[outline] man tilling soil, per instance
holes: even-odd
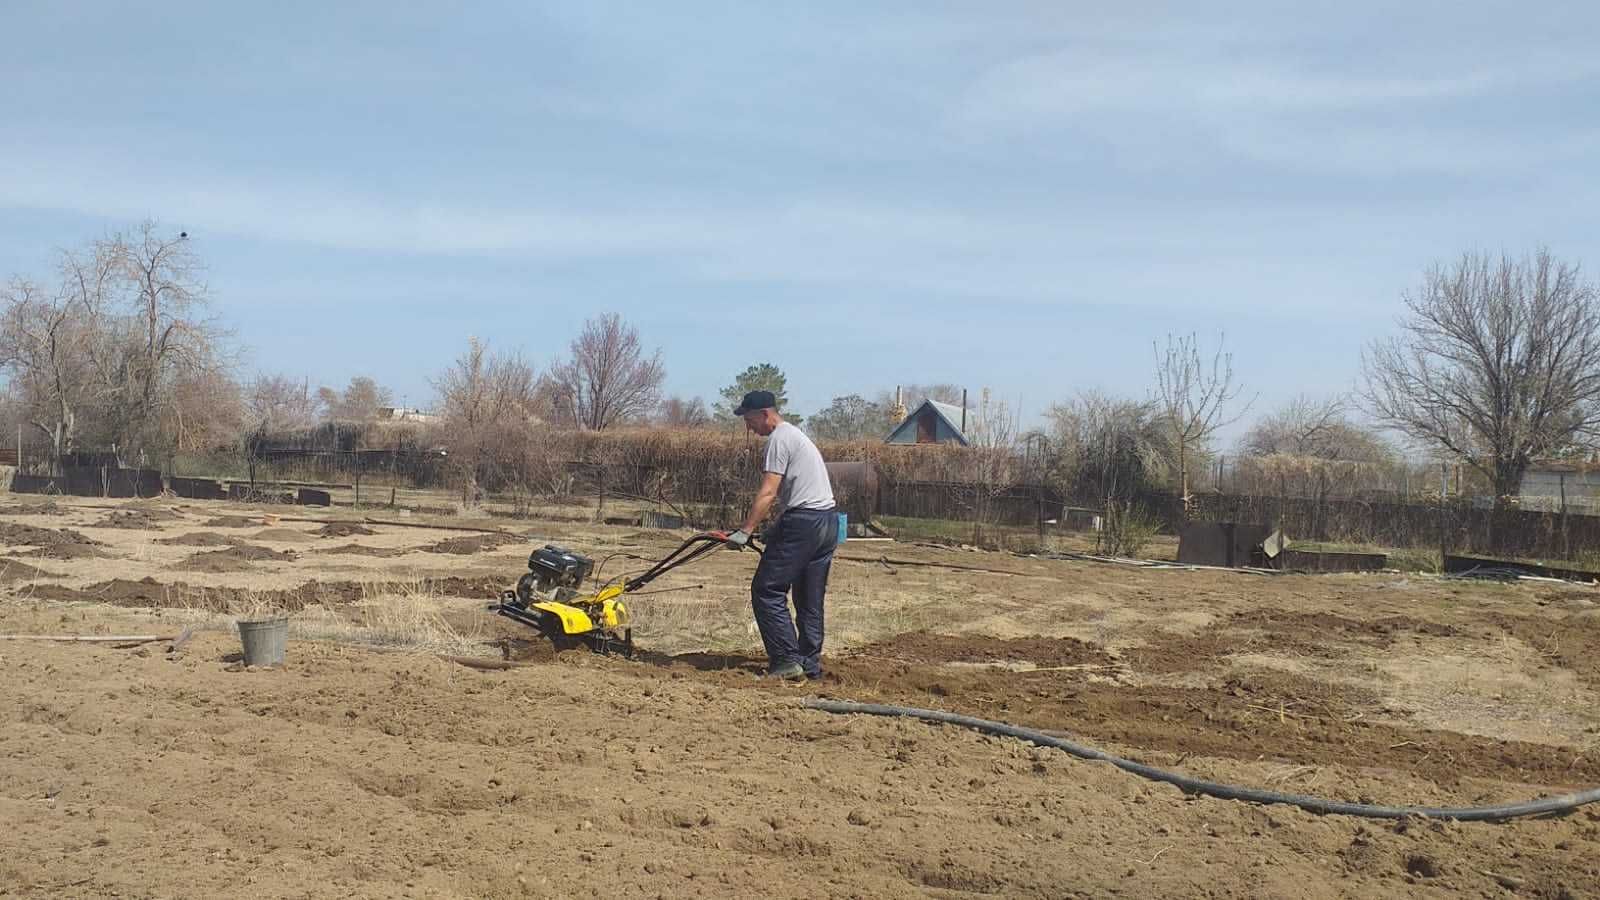
[[[735,410],[750,431],[767,438],[762,467],[762,482],[742,527],[728,536],[728,543],[743,550],[756,528],[776,509],[777,516],[765,532],[765,551],[752,579],[751,592],[753,610],[769,662],[768,676],[785,679],[820,678],[824,631],[824,596],[838,535],[838,519],[826,465],[815,445],[800,429],[782,419],[771,391],[750,391]],[[791,617],[788,594],[792,593],[795,614]]]

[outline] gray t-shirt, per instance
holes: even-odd
[[[798,427],[782,421],[768,438],[762,467],[764,472],[783,475],[776,508],[779,514],[793,508],[825,510],[834,507],[834,498],[824,461],[815,445]]]

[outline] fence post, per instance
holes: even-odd
[[[1286,527],[1287,509],[1287,501],[1286,474],[1280,472],[1280,482],[1278,496],[1278,521],[1277,528],[1281,530]]]
[[[1560,498],[1561,526],[1563,546],[1563,559],[1571,560],[1568,511],[1565,488],[1565,473],[1560,473]]]
[[[1446,505],[1448,482],[1448,463],[1441,463],[1440,501],[1439,512],[1439,536],[1441,557],[1440,564],[1442,573],[1444,569],[1444,558],[1447,552]]]
[[[1327,516],[1328,487],[1326,470],[1319,467],[1318,478],[1318,490],[1316,516],[1317,521],[1315,532],[1318,540],[1328,541]]]
[[[1044,548],[1045,542],[1045,527],[1044,498],[1042,486],[1036,486],[1037,514],[1037,522],[1039,549],[1041,552]]]

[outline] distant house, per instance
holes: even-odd
[[[376,411],[378,421],[386,423],[398,423],[429,424],[437,421],[438,417],[431,413],[416,408],[398,407],[379,407]]]
[[[1580,460],[1543,460],[1532,463],[1523,476],[1518,495],[1518,505],[1525,509],[1560,511],[1563,496],[1568,507],[1581,507],[1585,513],[1600,512],[1600,463]]]
[[[952,443],[968,447],[969,442],[966,432],[971,411],[958,406],[928,399],[924,401],[910,412],[890,433],[885,442],[891,444],[921,444]]]

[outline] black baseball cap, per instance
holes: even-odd
[[[763,390],[756,390],[746,393],[742,401],[737,408],[733,411],[735,416],[742,416],[750,412],[766,409],[775,409],[777,405],[775,396],[772,392]]]

